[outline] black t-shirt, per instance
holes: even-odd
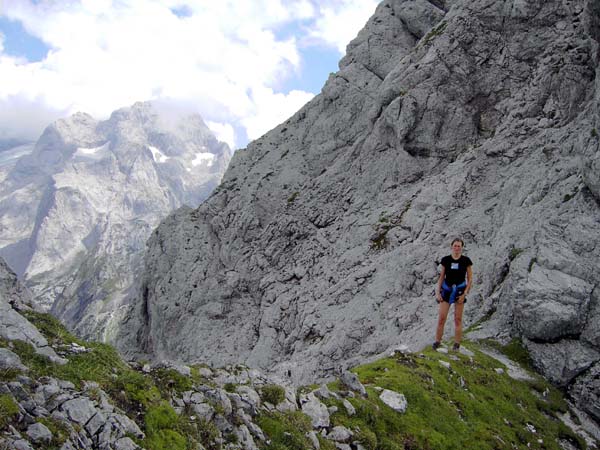
[[[472,261],[468,257],[463,255],[456,261],[451,255],[443,257],[440,263],[445,269],[445,281],[449,286],[461,284],[462,282],[466,281],[466,277],[467,267],[472,265]]]

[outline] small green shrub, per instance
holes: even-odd
[[[69,437],[70,433],[69,427],[63,422],[52,417],[45,417],[37,419],[37,420],[48,428],[51,432],[53,437],[51,443],[52,446],[59,448],[66,442]]]
[[[224,386],[224,390],[227,392],[231,393],[235,393],[236,391],[236,387],[237,385],[233,383],[226,383]]]
[[[520,254],[524,252],[524,249],[515,247],[510,250],[509,257],[510,261],[512,261],[517,258]]]
[[[592,128],[591,131],[591,136],[595,138],[599,137],[598,136],[598,132],[596,128]]]
[[[227,433],[226,435],[225,433],[224,439],[227,444],[235,444],[239,443],[239,440],[236,434],[232,433]]]
[[[528,267],[528,273],[531,273],[532,270],[534,265],[537,263],[537,258],[535,257],[531,259],[529,264]]]
[[[152,372],[152,376],[157,386],[161,392],[170,393],[173,391],[180,393],[186,391],[191,390],[193,386],[192,380],[190,377],[180,374],[177,370],[161,368]]]
[[[207,450],[220,450],[221,446],[218,442],[220,436],[220,432],[216,426],[213,422],[208,422],[204,420],[200,420],[197,425],[197,435],[199,442],[201,442]]]
[[[428,45],[431,42],[438,36],[442,34],[444,31],[447,25],[447,21],[442,21],[439,25],[431,30],[425,37],[422,42],[424,46]]]
[[[187,445],[187,439],[179,433],[179,417],[172,407],[165,401],[150,407],[147,411],[145,417],[146,439],[143,445],[153,450],[185,450]]]
[[[362,444],[363,448],[364,446],[366,450],[376,450],[378,445],[377,435],[372,431],[366,428],[362,428],[355,433],[354,439]]]
[[[389,242],[387,238],[387,234],[389,230],[390,229],[384,229],[372,238],[371,239],[371,249],[377,251],[385,249],[388,246]]]
[[[0,381],[2,381],[7,382],[16,380],[17,376],[23,373],[21,372],[23,371],[13,368],[7,368],[5,369],[0,369]]]
[[[356,409],[357,416],[364,421],[367,425],[372,426],[376,425],[377,419],[377,411],[375,407],[372,403],[362,401]]]
[[[513,338],[507,345],[500,347],[501,351],[512,360],[517,362],[523,366],[531,369],[532,365],[531,358],[527,350],[519,339]]]
[[[11,395],[7,394],[0,394],[0,429],[4,429],[19,413],[19,409],[18,405]]]
[[[168,429],[166,430],[161,430],[148,436],[144,442],[144,446],[149,449],[156,450],[186,450],[187,446],[187,442],[185,438],[176,431]]]
[[[146,431],[150,433],[163,429],[173,428],[177,426],[178,422],[178,415],[170,405],[165,401],[164,401],[155,406],[151,406],[147,411],[145,417]]]
[[[299,411],[284,413],[270,413],[261,415],[256,418],[256,422],[263,431],[269,438],[272,442],[266,449],[273,450],[278,449],[301,450],[312,448],[310,442],[306,436],[306,433],[312,430],[311,420],[303,413]]]
[[[283,436],[282,443],[284,447],[289,450],[306,450],[306,438],[302,436],[295,433],[287,432]]]
[[[300,411],[293,411],[287,413],[284,415],[286,423],[295,429],[301,432],[306,433],[312,430],[312,423],[310,418],[305,414]]]
[[[389,439],[384,437],[379,444],[378,449],[379,450],[404,450],[404,446],[398,442]]]
[[[285,399],[285,389],[278,385],[271,384],[263,386],[260,390],[260,396],[263,402],[267,402],[272,404],[276,406],[280,403]]]

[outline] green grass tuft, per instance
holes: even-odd
[[[310,418],[300,411],[280,413],[267,413],[260,415],[256,418],[256,422],[266,435],[270,437],[271,443],[265,447],[268,450],[284,449],[295,450],[303,450],[313,448],[310,442],[306,435],[306,433],[312,430]]]
[[[155,406],[151,406],[147,411],[145,417],[146,438],[144,444],[144,446],[153,450],[186,450],[187,446],[187,440],[178,430],[180,421],[179,417],[172,407],[166,402],[162,402]]]
[[[0,394],[0,429],[4,429],[19,413],[19,409],[18,405],[12,396],[8,394]]]
[[[510,250],[509,256],[509,260],[512,261],[517,258],[520,254],[524,252],[524,249],[515,247]]]
[[[70,433],[69,427],[63,422],[53,417],[43,417],[36,420],[41,423],[47,427],[51,432],[53,437],[50,443],[50,447],[59,448],[68,440]]]
[[[191,378],[180,373],[173,369],[160,368],[153,371],[152,376],[161,392],[171,392],[180,394],[180,393],[191,390],[193,386],[193,383]]]
[[[446,21],[442,21],[438,26],[434,28],[426,35],[422,41],[422,46],[426,46],[434,40],[435,38],[443,33],[447,26],[447,22]]]
[[[263,402],[268,402],[275,406],[282,402],[285,398],[285,392],[284,388],[278,385],[271,384],[263,386],[260,390],[260,396]]]
[[[530,262],[528,266],[528,273],[531,273],[535,264],[537,263],[537,259],[538,258],[534,257],[530,260]]]
[[[235,393],[237,385],[234,383],[226,383],[224,386],[224,390],[227,392],[231,393]]]

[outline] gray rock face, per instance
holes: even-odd
[[[169,119],[150,103],[140,103],[114,112],[108,120],[99,122],[82,112],[50,125],[39,139],[32,154],[24,156],[3,176],[0,192],[0,253],[33,290],[36,302],[81,335],[101,340],[110,340],[121,313],[122,302],[141,267],[145,243],[153,228],[170,212],[183,205],[197,207],[218,184],[231,156],[230,148],[216,139],[198,115]]]
[[[25,372],[29,370],[27,367],[23,365],[18,355],[7,349],[0,348],[0,370],[9,370],[11,369]]]
[[[0,299],[14,308],[18,310],[29,310],[33,308],[35,304],[33,303],[31,293],[27,290],[23,284],[19,282],[16,275],[10,268],[2,258],[0,258]]]
[[[600,355],[598,351],[594,349],[584,345],[577,341],[569,340],[566,339],[554,344],[542,344],[526,341],[526,346],[538,370],[551,381],[556,384],[565,387],[577,377],[589,369],[596,362],[600,360]]]
[[[15,274],[8,267],[0,257],[0,337],[8,341],[19,340],[32,345],[38,354],[41,354],[47,357],[52,361],[58,363],[65,363],[66,361],[58,356],[54,350],[49,346],[45,337],[24,317],[19,312],[19,310],[26,309],[31,309],[28,305],[30,299],[26,290],[17,279]]]
[[[596,363],[590,370],[586,372],[584,376],[578,377],[576,382],[570,387],[570,394],[576,399],[578,399],[578,406],[593,417],[597,423],[600,423],[600,363]]]
[[[197,209],[180,210],[165,220],[149,239],[145,272],[120,337],[120,347],[128,353],[219,365],[241,362],[277,372],[297,383],[321,377],[402,344],[418,349],[432,342],[437,307],[432,294],[438,275],[435,261],[448,252],[451,238],[460,234],[467,242],[465,252],[474,262],[475,284],[465,309],[465,326],[486,319],[473,337],[522,337],[553,350],[565,346],[591,349],[587,367],[597,361],[600,246],[598,163],[600,148],[599,20],[597,2],[459,0],[443,2],[385,0],[352,44],[337,73],[331,76],[319,95],[283,124],[235,155],[222,183],[213,196]],[[563,351],[532,352],[538,367],[547,367]],[[572,383],[587,373],[578,362],[576,370],[561,371],[560,383]],[[572,367],[565,359],[559,367]]]

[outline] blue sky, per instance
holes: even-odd
[[[219,137],[236,147],[241,147],[283,121],[319,92],[330,73],[336,71],[346,45],[353,39],[376,9],[377,0],[221,0],[217,2],[202,0],[187,1],[177,0],[102,0],[52,1],[0,0],[0,138],[19,137],[35,139],[52,120],[81,110],[101,120],[118,108],[130,105],[137,101],[160,100],[200,114]]]
[[[15,20],[11,20],[5,17],[0,17],[0,31],[4,37],[4,52],[8,55],[19,58],[24,58],[31,62],[42,61],[46,56],[50,49],[43,41],[28,33],[23,27],[22,22]]]

